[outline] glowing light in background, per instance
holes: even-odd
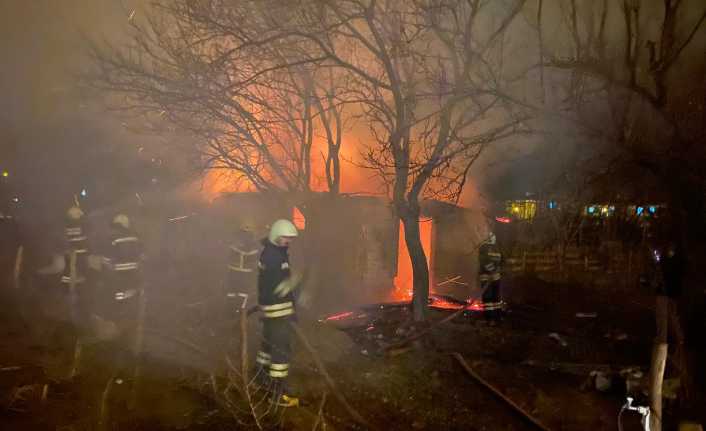
[[[408,300],[412,298],[413,286],[413,272],[410,258],[405,239],[403,224],[400,221],[399,230],[398,255],[397,262],[397,274],[394,279],[393,300]],[[429,270],[430,293],[433,285],[432,260],[432,243],[433,223],[432,219],[419,220],[420,238],[424,252],[427,258]]]

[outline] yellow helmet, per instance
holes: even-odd
[[[71,220],[79,220],[83,215],[84,214],[82,210],[77,206],[73,206],[68,209],[66,214],[68,219]]]
[[[298,232],[295,226],[291,221],[285,219],[281,219],[274,222],[269,233],[268,240],[275,245],[277,238],[282,237],[298,237]]]
[[[123,214],[117,214],[113,219],[113,224],[119,225],[126,229],[130,228],[130,221],[127,215]]]

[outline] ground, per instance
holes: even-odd
[[[459,352],[475,372],[551,430],[615,429],[619,410],[624,401],[624,385],[617,378],[611,390],[599,393],[589,375],[592,371],[618,372],[630,366],[647,370],[652,335],[651,298],[632,294],[629,301],[616,302],[613,293],[597,294],[578,283],[547,283],[531,277],[506,282],[509,306],[506,318],[497,326],[490,326],[479,315],[460,316],[441,324],[450,311],[431,311],[428,326],[410,327],[409,311],[402,307],[368,312],[364,319],[323,324],[314,313],[303,312],[298,323],[336,387],[329,386],[311,354],[300,341],[295,346],[291,384],[302,399],[302,406],[279,413],[273,422],[281,429],[490,430],[532,430],[535,426],[465,372],[452,353]],[[0,430],[208,430],[258,429],[236,389],[230,405],[221,397],[228,384],[226,354],[239,370],[239,332],[236,326],[222,324],[220,297],[203,295],[204,268],[193,268],[177,273],[164,270],[148,277],[144,351],[140,364],[139,385],[133,386],[132,374],[115,374],[112,346],[85,335],[78,376],[69,380],[75,339],[66,318],[66,307],[57,286],[41,278],[28,280],[17,290],[5,285],[0,291],[4,311],[0,316]],[[252,359],[258,343],[259,327],[255,313],[248,321],[248,356]],[[362,416],[367,424],[357,423],[339,399],[340,395]],[[640,430],[637,416],[625,415],[624,430]],[[419,330],[428,330],[427,335],[410,344],[398,343]],[[685,411],[676,405],[667,408],[668,423]],[[703,412],[687,412],[704,423]],[[577,317],[576,313],[589,313],[587,317]]]

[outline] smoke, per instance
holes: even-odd
[[[110,38],[119,41],[127,26],[127,11],[142,5],[145,1],[129,1],[97,0],[93,1],[69,0],[58,2],[47,0],[20,2],[9,0],[2,3],[4,12],[0,20],[0,54],[4,60],[0,72],[0,163],[10,174],[7,186],[11,196],[2,195],[1,207],[9,207],[25,223],[40,225],[56,220],[77,194],[87,207],[96,207],[116,199],[116,195],[125,194],[146,176],[152,156],[137,150],[155,139],[135,135],[125,128],[120,117],[106,110],[97,98],[81,88],[79,77],[90,65],[84,45],[86,38]],[[19,202],[7,202],[8,197],[18,198]]]

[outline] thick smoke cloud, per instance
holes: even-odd
[[[2,208],[10,207],[27,223],[41,224],[53,220],[85,187],[88,197],[87,206],[98,206],[124,192],[142,177],[132,172],[136,166],[143,166],[146,154],[138,154],[137,149],[153,139],[134,135],[125,129],[120,118],[104,108],[97,100],[81,88],[79,75],[91,66],[84,45],[87,38],[107,38],[118,41],[127,26],[128,12],[147,2],[102,0],[89,1],[75,0],[56,1],[42,0],[23,2],[9,0],[2,2],[0,24],[0,54],[3,60],[0,77],[0,166],[9,172],[9,195],[3,195]],[[19,202],[7,202],[17,195]]]

